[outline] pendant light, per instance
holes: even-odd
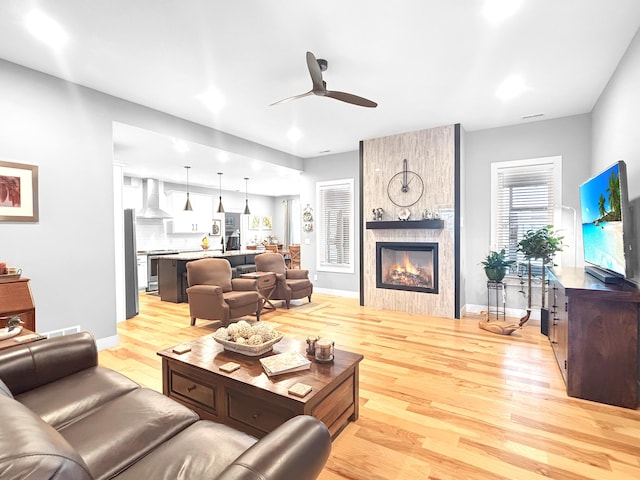
[[[248,177],[244,177],[245,183],[245,208],[243,213],[246,215],[248,215],[251,213],[248,204],[248,182],[249,178]]]
[[[189,172],[190,166],[186,166],[184,167],[186,170],[187,174],[187,181],[186,185],[187,191],[187,199],[184,208],[185,211],[192,211],[192,208],[189,196]]]
[[[222,203],[221,188],[221,179],[223,174],[222,172],[218,172],[219,178],[219,204],[217,212],[220,213],[224,213],[225,211]]]

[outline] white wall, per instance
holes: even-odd
[[[463,214],[464,221],[465,247],[463,254],[466,264],[464,297],[467,304],[487,305],[486,278],[480,263],[489,252],[490,244],[490,164],[494,162],[553,156],[558,155],[562,156],[563,169],[562,204],[576,209],[579,216],[579,198],[578,185],[589,177],[591,125],[590,114],[580,115],[499,128],[467,132],[465,138],[465,210]],[[582,248],[579,234],[577,244],[573,245],[573,233],[566,231],[565,242],[569,246],[562,259],[563,264],[573,266],[574,248],[578,251],[578,260],[582,263]],[[524,298],[513,287],[508,289],[507,308],[524,308]],[[568,220],[567,227],[571,226]]]
[[[595,174],[618,160],[624,160],[627,166],[628,185],[635,235],[635,279],[640,282],[640,238],[638,234],[640,230],[640,143],[639,139],[640,125],[640,30],[639,30],[595,106],[592,115],[592,155],[591,174]]]
[[[194,142],[226,149],[243,155],[302,170],[302,159],[132,103],[0,60],[0,159],[39,165],[39,191],[40,221],[36,223],[0,223],[0,256],[10,264],[20,266],[25,276],[31,278],[31,286],[36,306],[36,324],[39,331],[44,332],[76,325],[91,332],[106,346],[116,341],[117,300],[123,288],[123,265],[122,250],[116,247],[114,208],[112,122],[119,121]]]
[[[355,151],[306,159],[304,163],[304,171],[301,177],[301,185],[300,204],[303,209],[308,203],[314,210],[314,232],[302,232],[301,239],[301,268],[309,270],[315,289],[322,289],[326,291],[334,291],[351,292],[355,295],[359,290],[359,267],[358,263],[360,258],[359,241],[359,213],[360,207],[359,168],[359,150]],[[316,266],[316,239],[317,227],[316,182],[354,178],[355,253],[354,257],[356,262],[354,274],[346,273],[318,272]],[[356,144],[353,148],[359,148]]]

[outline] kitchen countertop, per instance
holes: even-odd
[[[180,260],[194,260],[204,258],[209,258],[213,257],[220,258],[243,255],[256,255],[256,250],[234,250],[223,253],[219,250],[202,250],[200,251],[195,251],[179,253],[176,254],[162,255],[161,259]]]

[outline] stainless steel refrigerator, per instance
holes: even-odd
[[[135,209],[124,209],[124,230],[125,286],[126,318],[130,318],[139,314],[138,291],[137,262],[136,234]]]

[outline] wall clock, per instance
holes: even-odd
[[[392,203],[400,207],[408,207],[417,203],[424,193],[424,183],[421,177],[415,172],[408,170],[408,164],[406,159],[403,160],[403,170],[392,176],[388,184],[387,190],[388,196]]]

